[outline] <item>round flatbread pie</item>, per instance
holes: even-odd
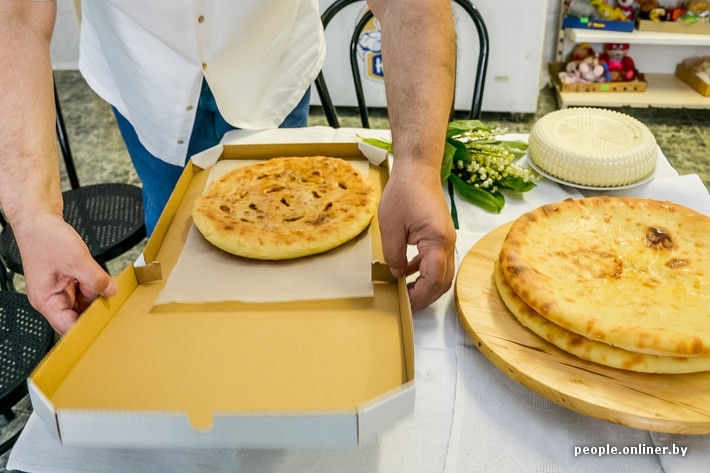
[[[208,241],[227,252],[249,258],[268,260],[280,260],[296,258],[325,252],[353,239],[367,228],[376,212],[377,194],[369,179],[344,159],[320,156],[305,157],[281,157],[238,168],[215,180],[204,194],[195,201],[192,214],[195,225]]]
[[[575,200],[570,199],[541,207],[522,216],[514,222],[502,245],[500,260],[503,275],[517,295],[537,313],[558,326],[591,340],[608,344],[631,352],[665,356],[710,356],[710,217],[674,203],[634,198],[593,197]]]
[[[566,352],[585,360],[614,368],[645,373],[652,373],[675,374],[700,372],[710,370],[710,356],[679,357],[651,355],[624,350],[605,343],[593,341],[575,333],[569,331],[551,322],[536,312],[521,299],[510,286],[504,276],[500,266],[500,262],[496,260],[494,274],[496,287],[505,305],[521,324],[539,336]]]

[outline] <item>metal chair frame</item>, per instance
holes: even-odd
[[[0,292],[0,415],[4,416],[6,420],[11,421],[15,418],[13,407],[19,403],[28,393],[27,379],[55,343],[55,333],[44,317],[31,306],[25,294],[5,290]],[[19,437],[22,429],[18,429],[10,435],[6,435],[0,446],[0,455],[12,448]],[[5,268],[0,266],[0,270],[4,273]]]
[[[471,106],[468,117],[472,119],[479,119],[482,112],[482,102],[489,56],[489,37],[486,25],[480,12],[469,0],[452,0],[463,8],[473,22],[479,37],[479,51],[475,76]],[[357,53],[358,41],[366,25],[373,17],[373,13],[368,9],[362,16],[354,28],[350,41],[349,49],[351,72],[361,121],[364,128],[370,127],[368,110],[365,99]],[[337,128],[341,125],[336,110],[329,92],[322,70],[315,81],[316,86],[326,118],[330,126]],[[364,0],[337,0],[326,9],[321,17],[324,29],[338,13],[348,6]],[[452,103],[452,116],[454,109]]]

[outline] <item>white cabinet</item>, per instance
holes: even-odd
[[[575,44],[588,42],[598,51],[602,51],[604,43],[629,43],[630,47],[628,55],[634,59],[637,69],[645,75],[648,88],[643,92],[561,92],[556,88],[558,104],[562,109],[568,106],[601,106],[618,107],[622,106],[641,107],[682,108],[710,108],[710,97],[704,97],[674,75],[677,64],[687,57],[710,56],[710,35],[702,34],[683,34],[650,32],[635,30],[631,33],[580,29],[566,29],[561,31],[560,46],[558,50],[558,60],[563,60]]]

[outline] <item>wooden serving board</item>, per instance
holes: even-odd
[[[508,375],[528,388],[560,405],[589,416],[638,429],[680,434],[710,434],[710,372],[674,375],[637,373],[608,367],[583,360],[556,347],[524,327],[506,307],[499,295],[494,280],[494,264],[499,255],[503,240],[510,227],[510,223],[494,230],[476,243],[461,263],[455,285],[455,293],[460,320],[474,343],[489,360]]]

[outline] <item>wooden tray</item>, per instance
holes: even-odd
[[[554,85],[562,92],[644,92],[648,86],[643,73],[638,73],[636,79],[632,81],[618,82],[602,82],[586,83],[582,82],[576,83],[563,83],[558,74],[565,69],[565,63],[552,63],[547,66]]]
[[[520,324],[501,300],[494,282],[493,269],[504,238],[511,224],[509,223],[494,230],[474,245],[461,264],[455,285],[456,300],[460,319],[471,339],[486,357],[509,376],[530,389],[556,403],[586,415],[638,429],[680,434],[710,434],[710,372],[676,375],[643,374],[611,368],[585,361],[567,353],[538,336]]]

